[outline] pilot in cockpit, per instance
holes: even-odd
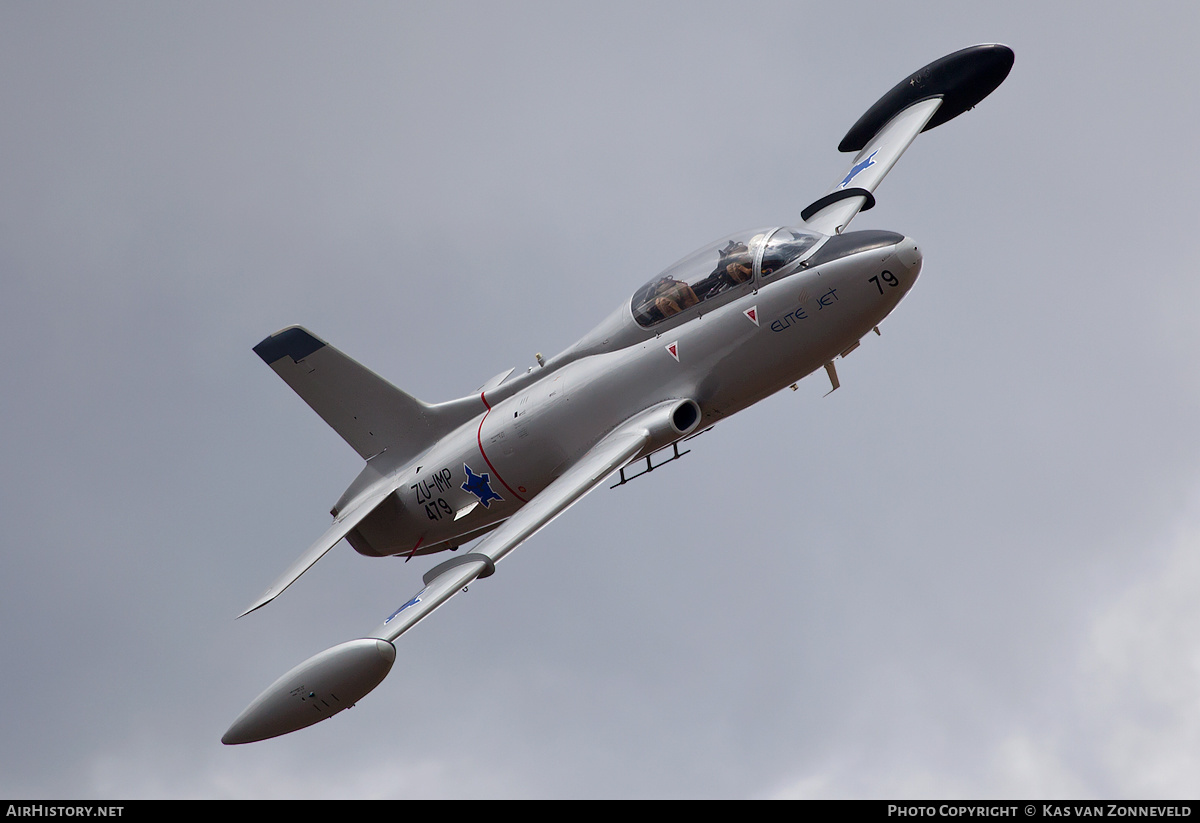
[[[698,303],[699,299],[693,289],[686,283],[668,276],[663,278],[655,285],[654,290],[653,304],[661,313],[664,318],[669,317]]]
[[[753,271],[753,261],[747,244],[737,241],[730,241],[719,253],[720,257],[717,266],[705,281],[709,284],[705,294],[705,298],[711,297],[733,287],[750,281]]]
[[[730,286],[748,282],[751,278],[753,270],[753,263],[747,244],[739,243],[733,248],[722,252],[722,263],[724,267],[724,272]]]

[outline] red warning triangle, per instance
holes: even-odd
[[[674,341],[666,346],[665,348],[677,362],[679,362],[678,345],[677,341]]]
[[[759,325],[757,314],[757,306],[753,306],[743,312],[746,317],[750,320],[757,326]]]

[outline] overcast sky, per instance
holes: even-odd
[[[1193,797],[1200,795],[1200,395],[1197,264],[1200,7],[1193,3],[790,3],[0,3],[0,343],[9,356],[0,403],[1,620],[0,797]],[[736,229],[790,223],[847,171],[836,144],[863,111],[910,71],[978,42],[1005,42],[1017,53],[1010,79],[971,113],[918,138],[853,228],[889,228],[917,238],[926,256],[920,281],[898,310],[838,368],[843,388],[827,398],[823,372],[719,425],[676,464],[621,489],[597,491],[513,554],[496,573],[402,639],[392,675],[352,711],[286,738],[231,748],[218,741],[237,713],[280,674],[323,648],[365,634],[414,593],[432,560],[368,559],[341,544],[267,609],[233,620],[328,524],[328,509],[360,468],[359,458],[250,351],[269,332],[299,322],[412,394],[431,402],[468,394],[496,373],[566,348],[665,265]]]

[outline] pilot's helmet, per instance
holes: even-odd
[[[747,254],[749,250],[745,242],[730,240],[723,249],[719,250],[719,254],[722,259],[735,255]]]

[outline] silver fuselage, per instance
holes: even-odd
[[[917,279],[923,258],[911,238],[868,230],[827,238],[793,273],[769,279],[758,277],[648,330],[635,323],[627,303],[567,351],[526,372],[479,393],[479,414],[403,467],[404,484],[348,537],[357,551],[374,556],[424,554],[459,546],[506,520],[616,426],[642,410],[671,399],[689,399],[698,404],[702,417],[689,431],[699,431],[800,380],[854,346],[892,311]],[[486,501],[468,489],[469,472],[487,479]],[[656,442],[646,451],[670,445]]]

